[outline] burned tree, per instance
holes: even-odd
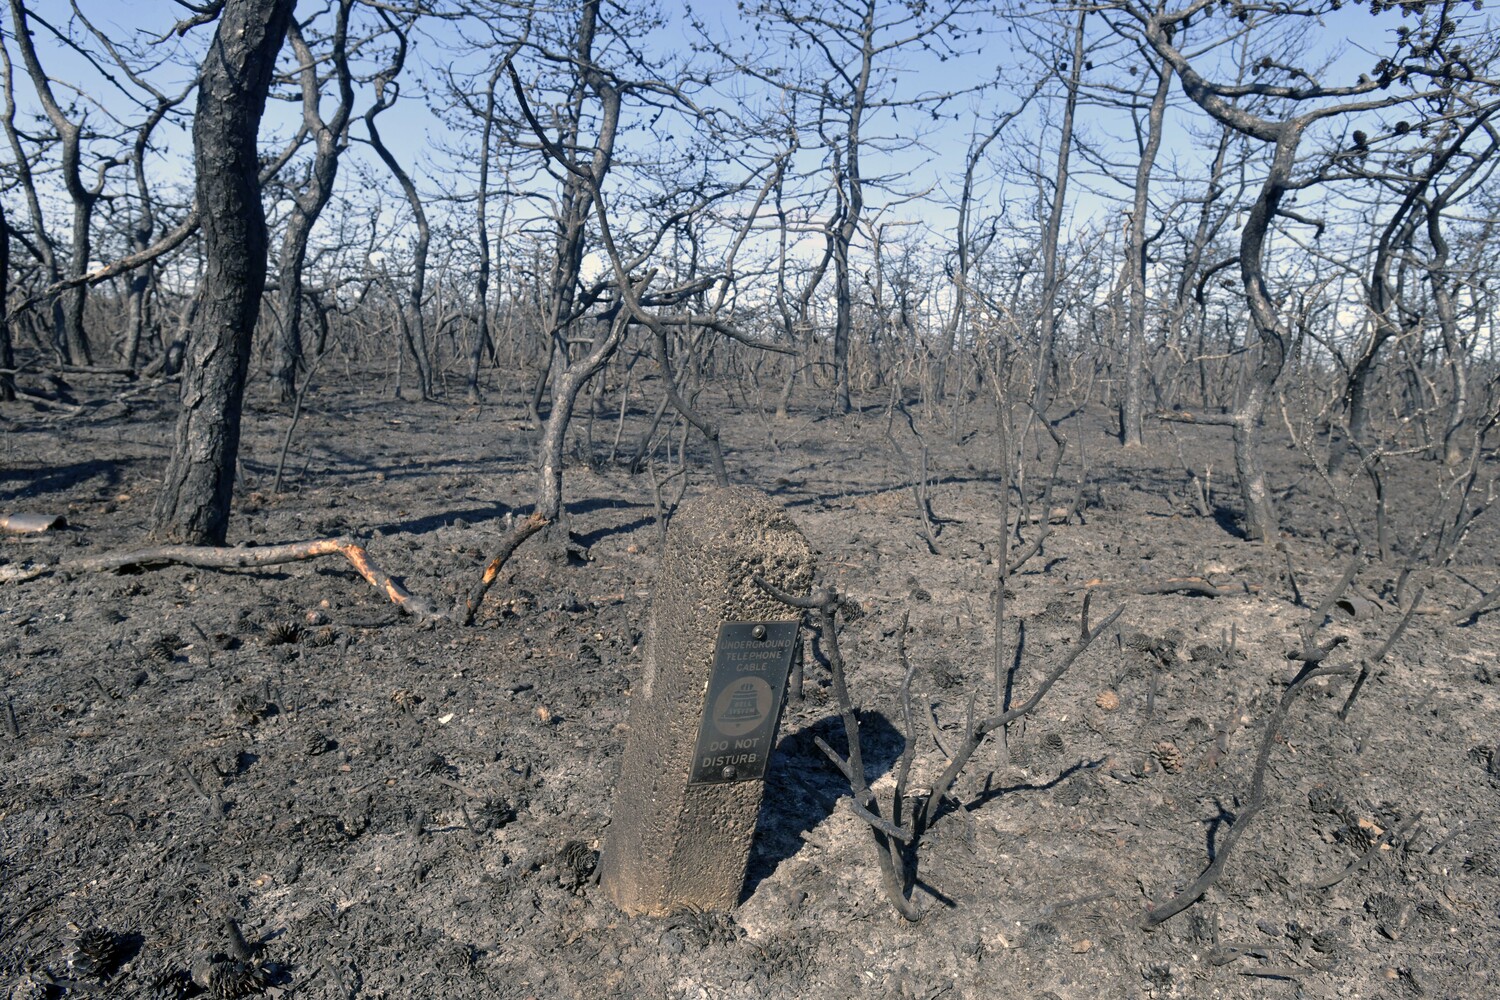
[[[1128,270],[1129,305],[1125,349],[1123,387],[1120,402],[1121,441],[1126,448],[1141,447],[1144,404],[1146,321],[1146,281],[1148,265],[1147,230],[1152,173],[1162,142],[1167,100],[1172,81],[1170,65],[1158,64],[1155,69],[1156,83],[1143,121],[1136,120],[1135,129],[1139,151],[1127,232],[1127,253],[1125,266]]]
[[[1450,465],[1462,458],[1454,434],[1463,419],[1467,404],[1465,361],[1461,356],[1452,288],[1455,276],[1444,231],[1444,217],[1456,202],[1476,192],[1477,183],[1494,170],[1500,139],[1492,123],[1500,102],[1482,103],[1466,121],[1463,114],[1474,104],[1444,94],[1430,121],[1419,124],[1420,131],[1431,129],[1437,134],[1419,151],[1394,150],[1391,164],[1374,176],[1397,193],[1399,199],[1380,234],[1364,288],[1371,330],[1348,368],[1344,398],[1350,448],[1368,444],[1370,429],[1370,401],[1381,352],[1388,343],[1420,331],[1428,317],[1419,299],[1424,278],[1454,382],[1452,411],[1443,435],[1442,452]],[[1411,124],[1403,119],[1383,139],[1396,139],[1413,131]],[[1347,449],[1335,453],[1336,462],[1349,455]],[[1425,239],[1426,255],[1419,246]]]
[[[1289,207],[1287,195],[1320,182],[1320,176],[1298,176],[1299,154],[1308,131],[1325,122],[1434,98],[1451,85],[1456,64],[1447,57],[1439,38],[1427,45],[1403,40],[1393,59],[1381,59],[1373,77],[1365,73],[1349,85],[1324,85],[1306,69],[1264,55],[1257,64],[1258,72],[1251,81],[1219,82],[1204,76],[1183,42],[1194,21],[1211,24],[1220,7],[1204,0],[1171,10],[1125,5],[1120,8],[1122,30],[1132,31],[1176,74],[1185,96],[1219,123],[1265,145],[1269,153],[1265,174],[1241,230],[1238,263],[1241,284],[1254,329],[1258,354],[1232,412],[1206,419],[1232,428],[1236,469],[1244,511],[1244,535],[1253,541],[1275,538],[1279,524],[1258,452],[1262,420],[1281,376],[1294,336],[1294,325],[1271,286],[1268,262],[1275,236],[1283,220],[1304,224],[1312,222]],[[1252,19],[1268,33],[1289,19],[1307,19],[1322,13],[1322,7],[1310,6],[1263,12],[1241,7],[1231,13],[1240,22]],[[1241,30],[1236,26],[1224,30],[1233,35]],[[1251,104],[1263,101],[1265,111]]]
[[[933,115],[959,92],[926,92],[908,97],[895,92],[896,65],[903,55],[919,50],[938,51],[946,60],[959,52],[971,29],[966,20],[976,7],[967,0],[954,0],[941,4],[830,3],[823,0],[768,0],[745,9],[764,50],[753,54],[733,53],[711,39],[714,48],[747,75],[801,100],[806,107],[818,109],[816,117],[799,124],[813,134],[824,151],[823,167],[837,203],[824,224],[831,252],[835,314],[832,340],[834,409],[844,414],[852,410],[849,359],[855,312],[852,278],[857,269],[852,254],[865,217],[867,197],[875,187],[890,185],[890,179],[867,175],[865,160],[871,155],[911,145],[914,137],[884,135],[872,126],[876,116],[907,108]],[[805,65],[781,66],[787,54],[801,50],[812,53]]]
[[[172,453],[155,507],[152,534],[158,540],[197,544],[222,544],[226,534],[239,444],[241,410],[253,332],[265,282],[267,238],[257,161],[257,135],[278,53],[290,22],[295,0],[226,0],[214,38],[203,63],[193,128],[197,199],[202,216],[206,264],[198,326],[188,345]]]
[[[46,116],[56,132],[61,148],[60,166],[62,179],[73,208],[69,277],[84,275],[90,261],[93,211],[104,189],[106,171],[118,163],[112,156],[101,159],[97,165],[97,177],[92,185],[84,181],[82,164],[83,124],[70,119],[56,98],[51,81],[39,59],[28,22],[29,14],[22,0],[9,0],[16,39],[24,64]],[[66,293],[63,314],[63,338],[60,346],[64,359],[80,364],[92,364],[92,350],[83,320],[86,292],[84,284],[77,284]]]
[[[292,22],[287,36],[299,62],[298,80],[303,109],[303,128],[314,138],[315,152],[305,183],[292,196],[292,210],[283,239],[279,267],[280,325],[278,329],[272,382],[277,399],[285,403],[296,398],[296,374],[303,359],[301,325],[304,269],[311,232],[331,197],[341,157],[349,142],[348,132],[354,96],[348,53],[348,29],[353,0],[338,0],[331,37],[329,57],[338,98],[333,115],[325,120],[320,111],[321,83],[317,59],[299,24]]]

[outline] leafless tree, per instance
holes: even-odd
[[[314,155],[304,182],[291,195],[292,207],[283,236],[279,264],[280,322],[277,333],[272,385],[276,399],[287,404],[296,398],[296,375],[303,353],[301,329],[302,277],[311,233],[334,190],[340,159],[349,143],[349,127],[354,101],[354,88],[348,53],[349,23],[354,0],[336,0],[333,26],[328,38],[328,65],[338,99],[331,117],[325,119],[320,108],[323,81],[319,71],[320,62],[304,35],[302,25],[294,21],[288,31],[288,41],[298,61],[297,79],[302,105],[303,127],[314,141]]]
[[[155,539],[197,545],[223,543],[228,523],[240,432],[240,416],[252,338],[265,279],[267,240],[259,174],[257,134],[279,51],[290,24],[295,0],[226,0],[201,71],[193,128],[197,199],[203,220],[206,265],[197,332],[188,345],[172,453],[155,506],[152,532]]]
[[[847,4],[825,0],[769,0],[746,7],[745,14],[763,40],[761,52],[731,52],[719,41],[710,44],[742,71],[768,85],[797,96],[804,111],[816,109],[816,118],[804,123],[825,151],[823,166],[837,202],[825,225],[832,252],[835,314],[832,335],[835,410],[850,411],[849,351],[854,328],[853,265],[851,256],[865,213],[869,188],[891,187],[891,178],[867,175],[866,158],[896,141],[909,146],[914,136],[892,140],[871,128],[875,114],[900,108],[936,113],[956,92],[899,93],[895,87],[895,61],[905,52],[933,48],[946,59],[958,54],[971,29],[967,19],[978,7],[967,0],[950,0],[941,4],[896,4],[870,0]],[[805,65],[784,66],[786,56],[799,50],[810,53]]]
[[[399,185],[413,217],[417,232],[412,254],[411,275],[404,302],[398,314],[403,339],[418,369],[419,393],[425,399],[433,397],[436,391],[436,380],[428,354],[423,309],[423,301],[431,236],[431,228],[422,198],[409,174],[387,147],[377,128],[376,117],[395,104],[399,94],[399,76],[406,62],[408,25],[398,24],[393,16],[382,10],[380,14],[393,37],[395,48],[389,64],[378,73],[373,84],[377,96],[363,117],[370,144]]]
[[[1216,121],[1268,146],[1270,158],[1258,194],[1250,207],[1241,232],[1238,264],[1241,282],[1258,341],[1259,355],[1232,412],[1217,420],[1232,427],[1246,536],[1256,541],[1275,537],[1279,525],[1257,451],[1262,419],[1282,371],[1292,339],[1291,324],[1270,287],[1266,262],[1279,221],[1309,222],[1284,203],[1288,194],[1316,182],[1297,176],[1302,139],[1313,126],[1335,119],[1436,98],[1452,83],[1456,64],[1446,55],[1442,37],[1425,44],[1402,43],[1392,59],[1382,59],[1374,77],[1363,75],[1351,85],[1324,85],[1308,69],[1263,56],[1258,64],[1261,78],[1246,82],[1216,82],[1201,74],[1183,41],[1195,20],[1233,37],[1242,31],[1233,23],[1212,27],[1221,8],[1208,0],[1198,0],[1175,8],[1151,8],[1122,3],[1117,13],[1176,75],[1186,96]],[[1305,21],[1321,12],[1315,7],[1280,7],[1269,10],[1239,6],[1231,16],[1267,33],[1288,19]],[[1246,103],[1253,98],[1276,102],[1261,112]]]
[[[196,85],[196,78],[171,93],[162,90],[138,70],[139,54],[129,54],[106,33],[97,28],[81,11],[76,0],[71,0],[73,12],[99,46],[137,90],[147,95],[145,116],[134,130],[129,157],[136,195],[135,218],[130,222],[127,255],[145,255],[152,246],[157,224],[157,208],[147,167],[146,157],[158,127],[184,103]],[[155,261],[148,258],[142,265],[131,272],[126,280],[126,296],[129,320],[120,357],[126,368],[135,369],[148,323],[149,293],[154,277]]]
[[[1143,445],[1142,433],[1146,368],[1147,284],[1148,257],[1146,237],[1151,207],[1150,188],[1157,156],[1162,143],[1168,95],[1172,84],[1172,71],[1168,63],[1152,62],[1155,85],[1142,122],[1138,117],[1134,122],[1138,153],[1127,232],[1125,266],[1128,270],[1129,309],[1120,410],[1121,440],[1126,448],[1137,448]]]
[[[1428,313],[1417,300],[1424,277],[1453,380],[1453,407],[1443,435],[1442,454],[1453,465],[1462,458],[1455,433],[1467,409],[1466,361],[1461,354],[1452,288],[1455,279],[1443,220],[1456,202],[1471,194],[1496,167],[1500,141],[1491,120],[1500,107],[1496,102],[1458,101],[1454,93],[1441,94],[1430,123],[1424,120],[1417,129],[1436,133],[1423,149],[1396,151],[1393,161],[1377,179],[1396,196],[1396,204],[1382,230],[1370,263],[1365,292],[1371,331],[1348,368],[1344,398],[1350,439],[1368,444],[1370,413],[1369,398],[1381,351],[1390,342],[1421,331]],[[1395,123],[1390,138],[1412,133],[1412,125],[1404,120]],[[1426,260],[1417,263],[1417,241],[1426,242]],[[1364,138],[1366,151],[1372,139]]]
[[[84,181],[82,161],[84,133],[82,122],[70,119],[56,98],[51,81],[38,56],[28,19],[33,18],[22,0],[8,0],[16,42],[42,108],[56,133],[60,146],[59,165],[63,182],[72,203],[73,215],[69,277],[81,277],[86,271],[91,257],[92,219],[94,209],[104,189],[107,171],[120,162],[112,156],[105,156],[96,162],[94,183]],[[82,364],[92,364],[92,350],[83,320],[87,287],[79,283],[64,296],[63,352],[66,359]]]

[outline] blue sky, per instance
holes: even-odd
[[[971,137],[993,115],[1015,106],[1015,93],[1037,69],[1029,54],[1045,43],[1034,33],[1044,17],[1061,18],[1054,4],[1036,4],[1038,16],[1012,32],[997,18],[963,56],[944,61],[919,51],[903,55],[894,67],[896,86],[905,93],[962,90],[998,74],[1010,81],[984,93],[955,100],[936,121],[925,113],[882,113],[871,122],[869,132],[906,140],[922,132],[923,143],[867,156],[866,174],[892,176],[890,191],[871,190],[871,206],[924,191],[927,197],[892,208],[885,218],[913,221],[939,231],[949,228],[954,213],[946,206],[956,188]],[[423,100],[421,80],[454,60],[455,29],[440,22],[428,22],[415,42],[401,101],[381,119],[382,131],[393,150],[426,190],[463,186],[453,176],[456,166],[437,146],[461,147],[466,137],[451,133]],[[212,28],[199,27],[183,41],[168,34],[185,9],[167,0],[79,0],[80,7],[95,25],[118,39],[135,39],[142,51],[160,62],[150,77],[168,91],[187,78]],[[1004,198],[1016,199],[1011,212],[1024,213],[1034,194],[1024,183],[999,179],[1001,167],[1048,166],[1061,90],[1054,81],[1029,113],[992,148],[995,163],[982,191],[990,211]],[[1307,21],[1303,33],[1311,63],[1345,54],[1332,75],[1347,79],[1368,68],[1396,26],[1407,22],[1395,11],[1372,17],[1367,8],[1348,5],[1319,24]],[[119,94],[82,59],[38,27],[36,40],[50,74],[104,103],[128,123],[136,119]],[[1080,135],[1121,162],[1130,160],[1128,118],[1119,111],[1083,110]],[[1203,121],[1174,88],[1169,131],[1160,162],[1191,164],[1203,156],[1184,124]],[[156,169],[160,176],[188,182],[190,140],[184,126],[164,125],[157,135]],[[1120,189],[1106,178],[1092,177],[1079,165],[1074,216],[1085,220],[1109,211],[1105,201]],[[267,149],[295,128],[301,109],[294,103],[272,102],[262,133]],[[697,39],[679,18],[653,34],[647,42],[665,53],[684,53]],[[736,4],[721,0],[695,5],[701,17],[747,36],[753,25],[736,24]],[[61,27],[68,11],[60,0],[32,4]],[[22,110],[35,107],[29,84],[18,62],[16,88]],[[325,6],[301,0],[298,13],[305,18]],[[357,185],[358,170],[346,169],[344,182]],[[1085,76],[1094,80],[1108,72],[1102,64]],[[104,123],[108,113],[94,109],[91,120]],[[355,149],[354,159],[373,160],[368,151]],[[366,93],[355,114],[369,101]]]

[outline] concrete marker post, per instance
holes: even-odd
[[[764,788],[763,774],[775,737],[800,614],[770,596],[753,581],[757,574],[786,592],[805,596],[811,589],[815,561],[810,544],[780,506],[762,492],[745,487],[714,488],[684,503],[671,522],[651,601],[643,675],[632,691],[630,723],[612,817],[601,858],[601,886],[612,901],[626,913],[662,915],[681,908],[726,911],[739,902]]]

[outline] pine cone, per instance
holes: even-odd
[[[1376,893],[1366,899],[1365,908],[1376,920],[1379,931],[1391,940],[1397,940],[1410,920],[1412,907],[1387,893]]]
[[[264,970],[259,964],[219,956],[210,966],[208,980],[208,992],[216,1000],[235,1000],[263,992],[268,984],[268,978]]]
[[[325,626],[310,634],[306,640],[306,644],[316,647],[326,647],[332,645],[335,641],[337,636],[335,630],[331,627]]]
[[[300,623],[293,621],[277,621],[266,626],[266,641],[268,645],[279,645],[296,644],[301,640],[303,629]]]
[[[581,841],[570,841],[565,844],[556,857],[556,864],[559,870],[559,880],[563,887],[577,893],[588,883],[597,866],[598,854]]]
[[[1165,772],[1172,774],[1177,774],[1183,770],[1185,761],[1182,751],[1172,741],[1159,741],[1153,748],[1153,753]]]
[[[79,930],[67,959],[68,968],[75,977],[81,979],[103,979],[113,972],[121,956],[121,943],[117,935],[107,929],[95,927]]]
[[[269,713],[269,706],[265,699],[259,694],[254,692],[245,692],[237,697],[232,707],[231,714],[232,721],[241,726],[247,727],[256,724]]]
[[[1342,797],[1335,791],[1325,784],[1319,784],[1309,791],[1308,796],[1309,807],[1313,812],[1339,815],[1346,811],[1346,804]]]

